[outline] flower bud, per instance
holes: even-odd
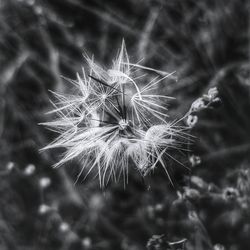
[[[196,124],[198,121],[198,116],[193,115],[189,115],[187,118],[186,123],[190,128],[193,128]]]

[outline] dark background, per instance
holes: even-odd
[[[250,136],[250,117],[249,20],[250,1],[228,0],[112,0],[99,1],[73,0],[1,0],[0,7],[0,249],[40,249],[140,250],[144,249],[163,250],[167,249],[208,250],[246,250],[250,244],[250,174],[249,170]],[[170,81],[160,91],[177,99],[169,105],[171,118],[180,118],[187,113],[192,103],[213,87],[218,87],[221,105],[204,109],[197,114],[199,121],[190,132],[195,137],[191,153],[180,158],[183,164],[191,168],[190,172],[174,162],[169,163],[175,186],[171,186],[167,177],[160,169],[143,179],[135,170],[131,169],[128,184],[125,189],[122,182],[111,183],[104,189],[100,189],[98,179],[91,178],[73,185],[81,166],[75,161],[56,170],[51,167],[60,159],[60,152],[38,152],[41,148],[47,145],[56,135],[38,124],[52,119],[46,112],[52,109],[49,90],[68,93],[72,86],[60,76],[74,79],[85,63],[82,55],[84,51],[95,55],[96,61],[109,66],[121,43],[123,37],[132,63],[143,58],[143,65],[165,71],[177,71],[178,81]],[[189,160],[193,154],[200,157],[201,163],[192,165]],[[186,244],[169,244],[187,238]]]

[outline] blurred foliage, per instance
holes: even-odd
[[[40,249],[139,250],[143,249],[222,250],[246,250],[250,244],[250,172],[249,168],[250,138],[250,123],[249,14],[250,2],[246,0],[164,0],[130,0],[126,1],[70,0],[1,0],[0,5],[0,177],[0,249]],[[91,178],[73,185],[81,166],[76,161],[58,170],[51,167],[60,157],[60,153],[38,153],[40,149],[56,136],[51,132],[46,131],[38,123],[51,120],[52,116],[44,115],[51,107],[48,89],[68,93],[70,86],[61,76],[74,79],[84,64],[82,53],[86,51],[94,54],[98,61],[107,64],[116,52],[122,38],[125,38],[131,61],[138,62],[141,58],[143,65],[165,71],[177,71],[179,81],[170,81],[161,87],[161,92],[177,98],[170,105],[171,118],[181,118],[190,108],[192,103],[205,94],[212,88],[217,87],[222,105],[218,108],[208,107],[195,114],[198,120],[190,133],[196,137],[191,146],[192,151],[180,159],[191,171],[187,170],[175,162],[169,163],[176,187],[171,186],[166,175],[159,168],[144,180],[132,168],[129,178],[129,184],[125,189],[122,183],[112,183],[101,191],[97,180]]]

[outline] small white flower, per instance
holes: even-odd
[[[186,122],[188,126],[188,127],[192,128],[197,124],[198,120],[198,116],[194,115],[188,115]]]
[[[204,99],[200,97],[201,98],[199,98],[192,103],[190,111],[193,112],[199,112],[199,111],[204,109],[205,107],[206,109],[206,105]]]
[[[162,165],[170,179],[165,160],[166,157],[174,159],[169,152],[170,149],[182,149],[181,141],[187,137],[185,130],[186,128],[178,126],[176,122],[170,122],[166,121],[167,115],[166,100],[171,99],[171,97],[154,93],[159,83],[173,74],[168,74],[161,78],[156,78],[145,84],[144,80],[140,77],[135,77],[135,69],[141,70],[141,67],[136,64],[130,64],[124,41],[119,52],[110,69],[105,69],[101,67],[86,55],[85,57],[89,67],[88,73],[83,69],[82,78],[78,73],[76,81],[70,80],[76,89],[74,94],[69,95],[54,93],[56,100],[54,104],[55,108],[51,113],[56,113],[58,117],[55,121],[45,123],[45,125],[60,135],[49,145],[43,149],[61,148],[65,148],[66,150],[62,158],[55,166],[59,166],[76,158],[80,160],[82,169],[78,176],[79,178],[85,170],[85,177],[92,171],[97,170],[101,186],[105,185],[110,179],[117,180],[121,175],[127,183],[129,165],[133,164],[141,173],[145,174],[158,165]]]
[[[200,164],[201,163],[201,159],[200,156],[195,155],[191,155],[189,158],[189,160],[191,164],[192,167],[194,167]]]

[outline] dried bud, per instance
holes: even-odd
[[[206,190],[208,186],[206,182],[201,178],[197,176],[195,176],[193,175],[190,180],[191,183],[195,186],[200,189]]]
[[[223,192],[223,198],[228,201],[231,201],[236,199],[239,195],[239,194],[238,190],[232,187],[228,187],[224,189]]]
[[[150,250],[171,250],[171,247],[167,241],[165,235],[153,235],[149,240],[147,244],[147,249]]]
[[[201,159],[200,156],[195,155],[191,155],[189,158],[190,164],[191,162],[192,167],[194,167],[200,164],[201,163]]]
[[[187,117],[186,124],[191,128],[193,128],[196,124],[198,121],[198,117],[194,115],[190,115]]]
[[[197,100],[192,103],[190,111],[193,112],[197,112],[205,108],[206,106],[205,102],[204,102],[203,98],[198,98]]]
[[[210,101],[212,101],[217,97],[219,92],[218,91],[217,87],[212,87],[214,88],[210,88],[208,92],[208,95],[207,96],[209,97]]]
[[[216,108],[220,107],[222,103],[221,99],[218,97],[217,97],[213,100],[214,101],[209,104],[209,107]]]

